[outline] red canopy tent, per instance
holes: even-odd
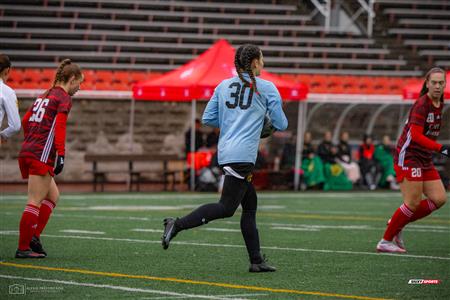
[[[195,127],[196,107],[196,100],[209,100],[213,93],[216,86],[223,80],[237,75],[234,63],[235,50],[227,41],[222,39],[216,42],[213,46],[193,60],[173,71],[167,73],[157,78],[143,82],[139,82],[133,86],[133,100],[164,101],[192,101],[192,111],[191,128]],[[300,155],[302,150],[303,140],[303,130],[306,117],[306,106],[300,101],[306,99],[308,89],[306,85],[284,80],[263,70],[260,77],[261,78],[268,80],[275,84],[283,100],[299,101],[299,115],[297,141],[296,170],[300,170]],[[294,185],[298,188],[299,180],[299,172],[295,172],[295,180]],[[194,179],[193,168],[191,168],[191,190],[195,185]],[[191,148],[195,145],[195,136],[191,135]],[[192,167],[195,165],[195,157],[191,162]],[[195,152],[192,148],[190,152]],[[193,129],[192,133],[196,133]]]
[[[133,87],[133,97],[137,100],[170,101],[180,101],[207,100],[211,97],[215,87],[223,80],[237,75],[234,64],[235,49],[225,40],[218,40],[212,47],[190,62],[173,71],[169,72],[162,76],[151,80],[137,83]],[[273,82],[280,92],[282,99],[299,101],[305,99],[307,94],[307,87],[303,84],[296,83],[282,79],[263,70],[260,77]]]
[[[415,100],[419,98],[419,95],[422,88],[423,82],[421,83],[411,84],[404,87],[403,90],[403,98],[406,99],[413,99]],[[446,79],[447,83],[446,87],[444,91],[444,99],[450,99],[450,72],[446,72]]]

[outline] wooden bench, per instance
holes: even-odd
[[[164,190],[167,190],[169,179],[172,179],[172,190],[175,186],[175,171],[168,168],[170,164],[181,161],[178,156],[172,155],[158,155],[136,154],[85,154],[85,161],[92,162],[93,186],[93,191],[97,191],[97,187],[99,184],[100,191],[104,191],[104,185],[108,182],[107,178],[107,174],[119,173],[128,175],[127,186],[128,191],[132,191],[135,186],[137,191],[140,191],[140,185],[144,180],[143,174],[148,173],[155,174],[160,177],[164,185]],[[135,169],[135,162],[153,162],[162,164],[162,170],[155,170]],[[121,170],[107,170],[98,168],[100,163],[127,163],[128,167]]]

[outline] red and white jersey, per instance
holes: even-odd
[[[434,106],[431,99],[425,94],[416,101],[410,111],[407,122],[404,127],[402,134],[399,139],[397,145],[396,154],[393,161],[400,167],[411,167],[427,169],[432,167],[432,150],[429,150],[411,140],[411,125],[415,124],[423,127],[423,135],[432,140],[435,141],[439,135],[440,131],[443,105],[442,101],[439,107]]]
[[[72,102],[71,97],[67,94],[65,90],[59,87],[53,87],[50,91],[45,99],[42,98],[43,95],[35,100],[34,104],[30,108],[31,115],[28,122],[28,132],[22,145],[19,157],[27,157],[35,159],[47,164],[53,167],[55,161],[56,151],[54,143],[55,133],[55,121],[57,113],[64,113],[69,114],[72,106]]]

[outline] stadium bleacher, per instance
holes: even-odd
[[[431,65],[433,64],[445,67],[448,66],[448,61],[450,61],[450,38],[449,40],[450,32],[448,29],[450,23],[449,19],[450,15],[450,3],[447,1],[403,1],[381,0],[377,2],[379,12],[389,17],[390,27],[387,31],[389,35],[395,36],[397,40],[405,45],[415,54],[420,55],[422,65]]]
[[[73,112],[75,116],[69,127],[69,143],[73,144],[76,151],[85,152],[98,136],[89,128],[105,128],[106,137],[114,144],[128,130],[130,90],[135,82],[157,77],[184,64],[209,48],[219,39],[226,39],[234,46],[249,42],[259,45],[264,53],[266,69],[286,79],[307,84],[313,98],[323,94],[328,100],[341,93],[340,99],[361,99],[368,95],[399,99],[404,85],[423,81],[419,78],[431,63],[450,67],[448,19],[450,7],[448,1],[378,0],[375,6],[376,14],[374,32],[371,37],[334,29],[326,30],[311,7],[302,1],[222,1],[84,0],[5,0],[0,3],[0,51],[9,55],[14,67],[8,82],[21,96],[21,113],[26,108],[37,91],[47,88],[52,84],[56,65],[63,58],[70,57],[82,66],[85,77],[80,95],[91,91],[90,99],[104,99],[92,101],[79,96]],[[189,104],[159,104],[137,103],[135,124],[136,142],[142,144],[146,153],[159,153],[163,147],[164,137],[172,133],[180,137],[188,126],[190,110]],[[353,109],[349,123],[343,122],[343,128],[349,131],[353,140],[358,140],[367,128],[368,114],[380,105],[366,105]],[[382,114],[374,128],[375,135],[385,131],[395,138],[403,105],[394,104]],[[333,119],[334,113],[336,118],[345,110],[345,105],[317,103],[311,102],[308,107],[317,107],[316,117],[320,119]],[[288,103],[288,113],[292,128],[296,128],[297,112],[296,104]],[[309,127],[316,139],[321,139],[324,127],[311,121]],[[7,151],[17,152],[20,143],[10,143]],[[204,102],[197,106],[198,114],[204,108]],[[117,122],[113,124],[109,119],[112,115]],[[149,122],[147,115],[157,116]]]
[[[279,73],[321,73],[325,69],[330,74],[374,75],[389,76],[416,76],[421,73],[411,68],[403,58],[391,54],[389,49],[377,45],[374,40],[332,30],[328,33],[310,17],[312,12],[299,14],[296,5],[275,5],[268,1],[250,9],[243,4],[237,6],[233,3],[221,2],[207,3],[200,1],[171,1],[164,4],[156,1],[135,2],[119,1],[85,1],[67,0],[63,1],[21,1],[19,5],[14,1],[4,1],[0,6],[2,12],[0,37],[4,39],[1,51],[12,52],[12,59],[20,62],[19,67],[45,67],[45,63],[52,62],[61,55],[75,58],[83,67],[117,69],[127,69],[164,72],[175,68],[206,49],[217,39],[226,38],[232,43],[253,42],[262,46],[265,53],[267,70]]]

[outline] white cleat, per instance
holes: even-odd
[[[402,233],[402,229],[394,238],[393,240],[398,247],[406,251],[405,245],[403,240]]]
[[[406,251],[406,248],[403,239],[402,234],[403,236],[403,230],[401,230],[394,238],[393,240],[396,245],[400,248]],[[388,226],[391,220],[391,219],[389,219],[387,223]]]
[[[377,252],[394,253],[406,253],[406,250],[401,248],[391,241],[387,241],[383,239],[379,241],[376,248]]]

